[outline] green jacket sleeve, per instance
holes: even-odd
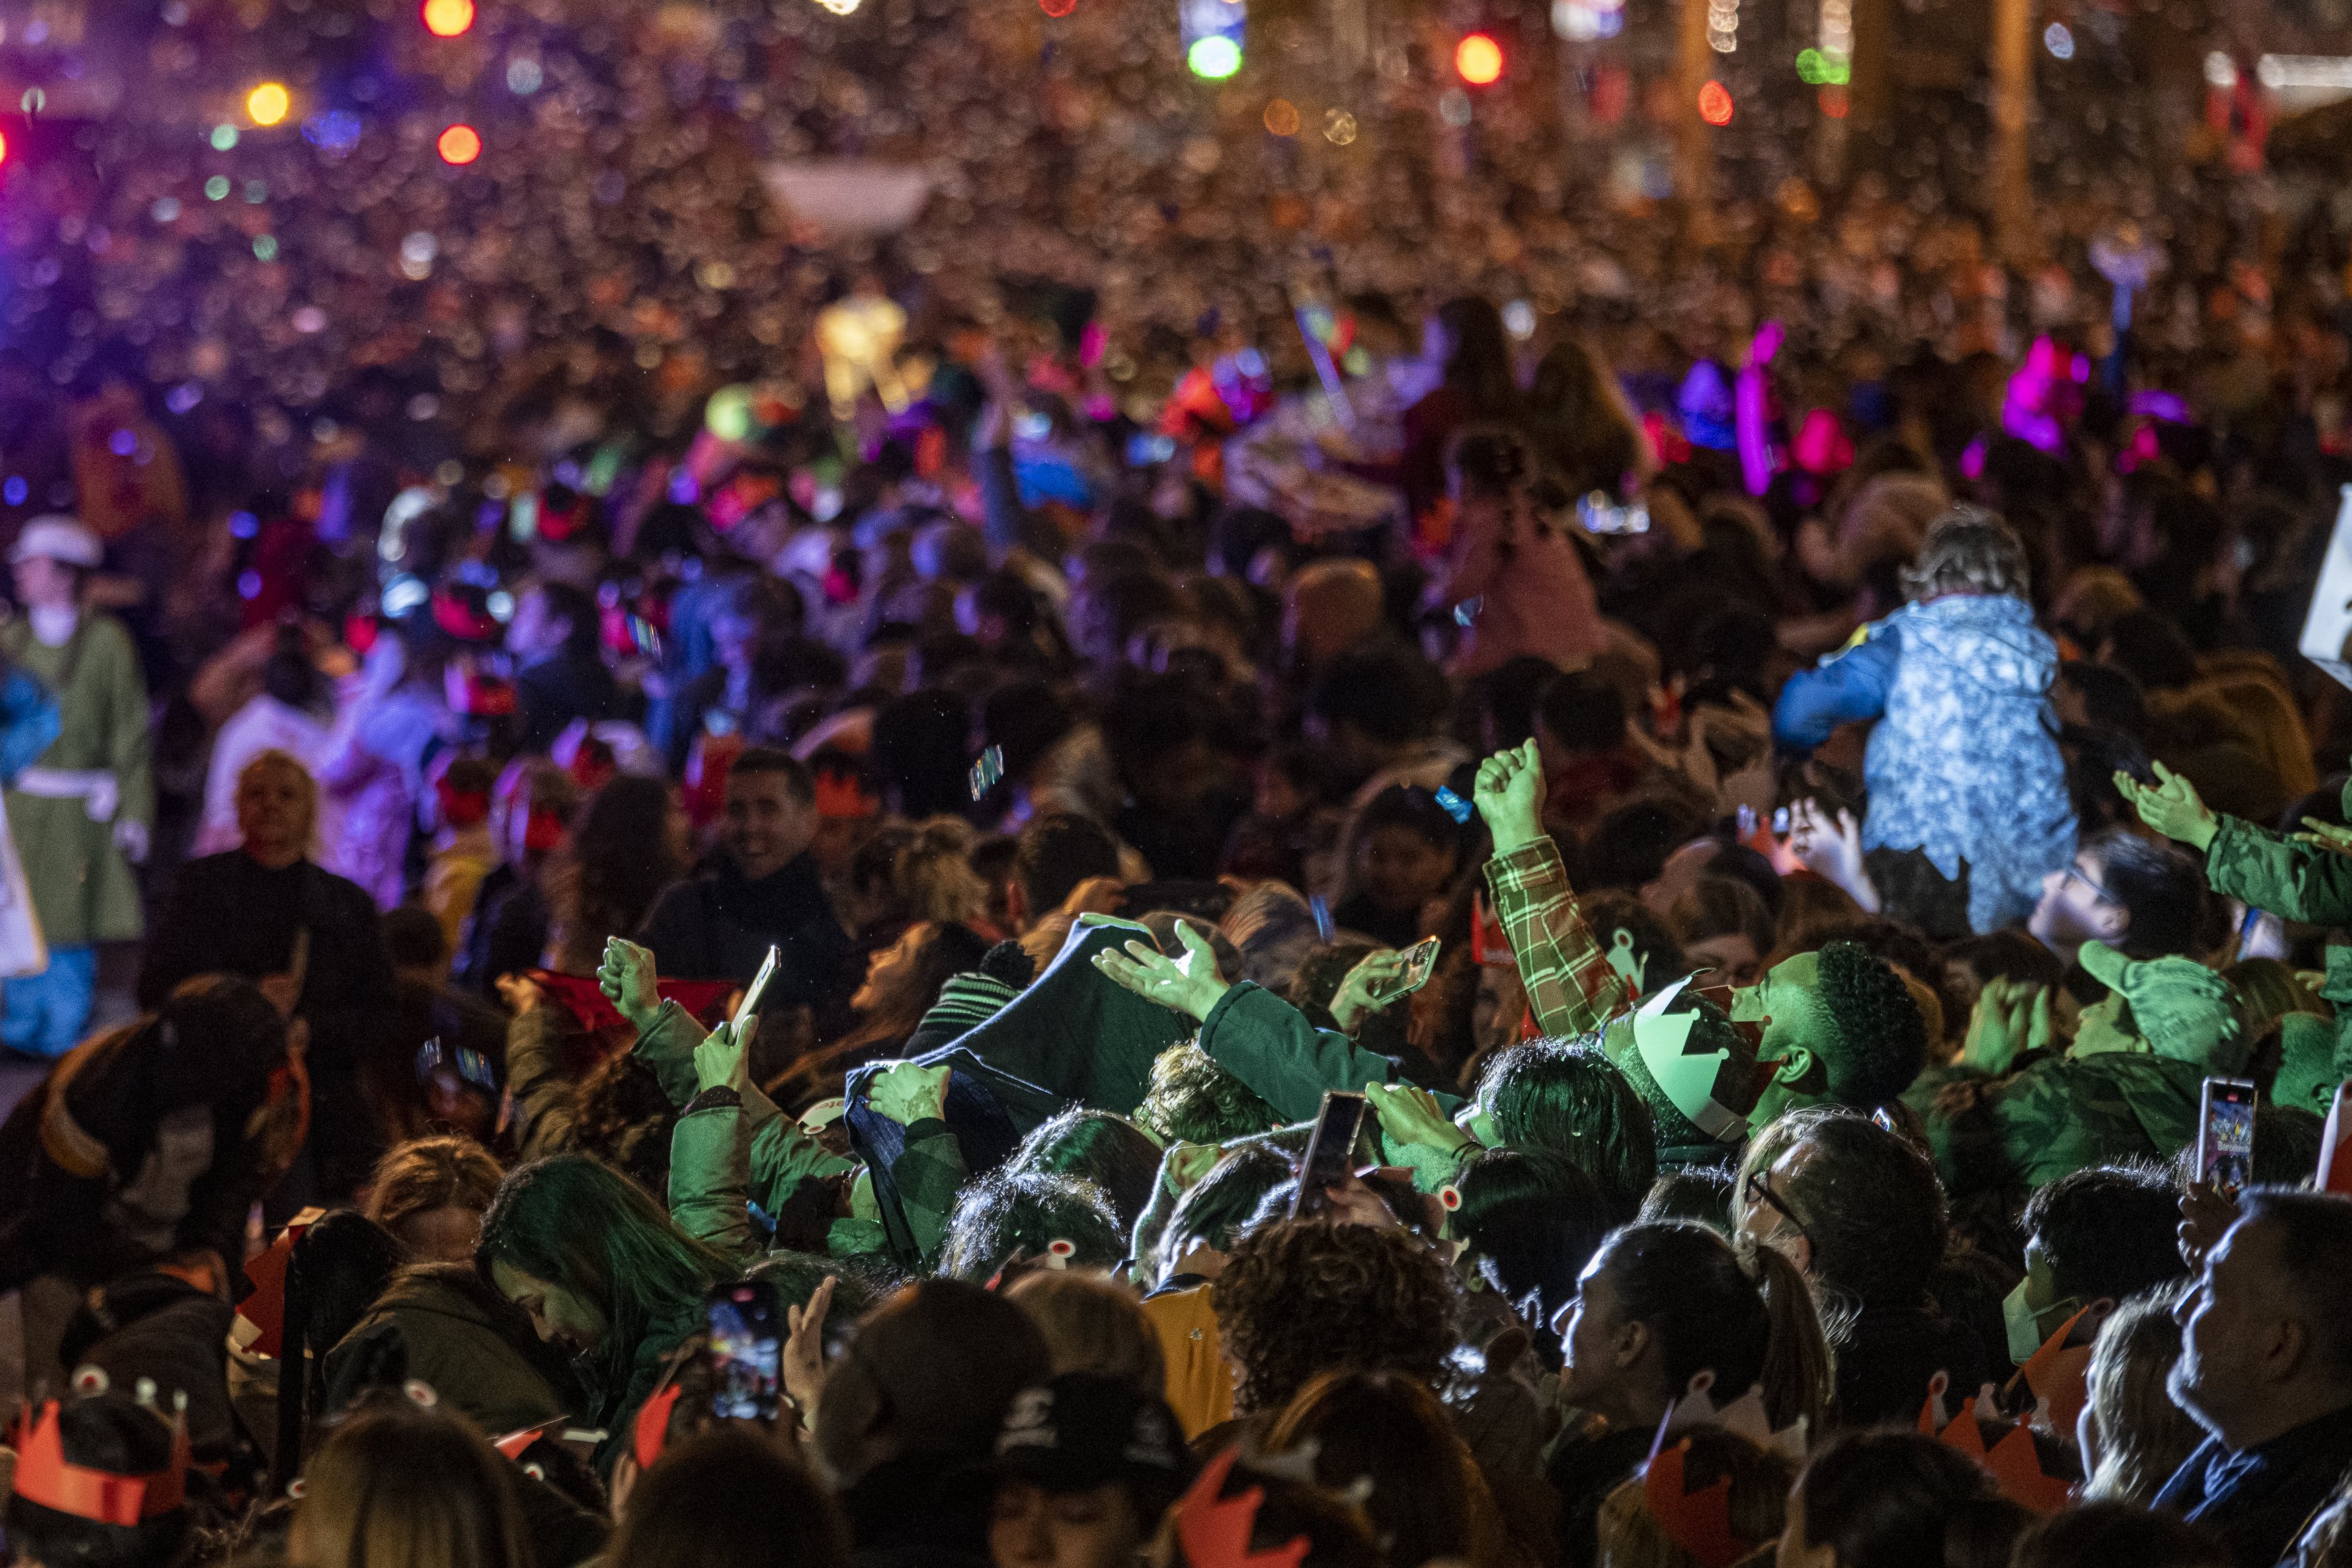
[[[507,1028],[507,1067],[519,1157],[526,1160],[562,1151],[572,1145],[577,1086],[562,1073],[560,1055],[561,1024],[555,1007],[544,1003],[513,1018]]]
[[[1202,1050],[1275,1108],[1286,1122],[1311,1122],[1318,1114],[1325,1092],[1360,1092],[1367,1082],[1387,1083],[1394,1078],[1394,1064],[1387,1058],[1358,1047],[1343,1034],[1316,1029],[1296,1008],[1255,984],[1244,980],[1230,988],[1203,1022],[1198,1038]],[[1449,1113],[1462,1103],[1458,1096],[1437,1095]]]
[[[855,1161],[834,1155],[801,1130],[797,1123],[782,1114],[755,1086],[742,1092],[740,1115],[748,1142],[749,1198],[771,1215],[778,1213],[806,1180],[827,1178],[855,1168]]]
[[[668,1197],[672,1219],[688,1234],[713,1247],[739,1266],[749,1263],[760,1249],[747,1209],[751,1178],[751,1135],[741,1100],[730,1091],[718,1090],[698,1097],[674,1124]]]
[[[2325,847],[2294,841],[2225,814],[2205,856],[2208,879],[2214,890],[2290,920],[2323,926],[2352,925],[2352,856]]]
[[[632,1053],[653,1072],[673,1106],[683,1107],[696,1097],[693,1053],[709,1032],[675,999],[664,999],[653,1021],[643,1031],[632,1047]]]
[[[152,825],[155,816],[156,798],[152,760],[152,718],[136,651],[125,629],[110,618],[100,622],[112,632],[106,640],[109,765],[117,779],[119,819]]]

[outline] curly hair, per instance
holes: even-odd
[[[947,1278],[984,1284],[1018,1253],[1043,1260],[1055,1240],[1067,1241],[1075,1250],[1067,1260],[1072,1268],[1116,1268],[1127,1255],[1127,1238],[1108,1197],[1094,1183],[1076,1177],[1036,1171],[1015,1172],[1008,1166],[962,1188],[950,1218],[937,1272]]]
[[[1299,1219],[1267,1226],[1239,1241],[1213,1291],[1225,1351],[1240,1368],[1234,1395],[1237,1413],[1280,1410],[1318,1374],[1337,1368],[1396,1371],[1438,1387],[1455,1345],[1460,1298],[1454,1281],[1433,1252],[1401,1229]]]
[[[1132,1115],[1136,1124],[1167,1143],[1215,1144],[1271,1130],[1281,1122],[1274,1108],[1201,1048],[1196,1036],[1171,1046],[1154,1060],[1149,1090]]]
[[[667,1193],[672,1135],[678,1113],[650,1069],[631,1052],[619,1051],[599,1062],[579,1084],[571,1146],[611,1163],[656,1195]]]
[[[1573,1162],[1596,1178],[1606,1191],[1617,1221],[1629,1220],[1656,1178],[1656,1133],[1652,1113],[1633,1082],[1596,1047],[1554,1037],[1518,1043],[1496,1055],[1480,1082],[1478,1095],[1505,1146]]]
[[[1841,1048],[1827,1060],[1830,1097],[1839,1103],[1867,1108],[1893,1100],[1912,1083],[1926,1064],[1926,1023],[1906,983],[1890,964],[1852,941],[1834,941],[1822,948],[1819,960],[1820,993],[1836,1029]]]

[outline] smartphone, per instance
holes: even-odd
[[[1431,936],[1404,951],[1405,967],[1397,980],[1373,995],[1372,998],[1378,1005],[1384,1006],[1419,988],[1427,982],[1433,970],[1440,948],[1440,939]]]
[[[2233,1197],[2252,1180],[2256,1085],[2249,1081],[2209,1077],[2203,1081],[2196,1176],[2200,1183],[2210,1183],[2224,1194]]]
[[[1299,1171],[1298,1186],[1292,1208],[1292,1218],[1313,1217],[1326,1207],[1325,1188],[1342,1183],[1353,1172],[1355,1145],[1370,1109],[1366,1097],[1359,1093],[1327,1091]]]
[[[746,990],[732,1017],[731,1023],[740,1027],[745,1019],[757,1015],[780,970],[781,957],[779,946],[772,945],[751,985]]]
[[[1580,519],[1588,531],[1596,534],[1640,534],[1649,532],[1650,519],[1645,503],[1638,500],[1628,505],[1617,505],[1606,490],[1594,490],[1582,497],[1577,504]]]
[[[709,1367],[712,1376],[712,1414],[719,1419],[773,1420],[781,1400],[782,1317],[772,1291],[762,1281],[744,1281],[718,1287],[707,1299]]]

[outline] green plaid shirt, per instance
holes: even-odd
[[[1490,860],[1485,869],[1496,913],[1509,941],[1536,1024],[1547,1035],[1574,1037],[1598,1029],[1630,1007],[1633,998],[1625,980],[1610,964],[1580,907],[1553,841],[1544,836]]]

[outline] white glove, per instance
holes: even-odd
[[[119,787],[111,773],[103,773],[93,780],[84,799],[86,814],[92,822],[103,823],[112,820],[120,804]]]
[[[150,831],[146,823],[126,818],[114,823],[112,838],[116,846],[132,864],[143,864],[150,850]]]

